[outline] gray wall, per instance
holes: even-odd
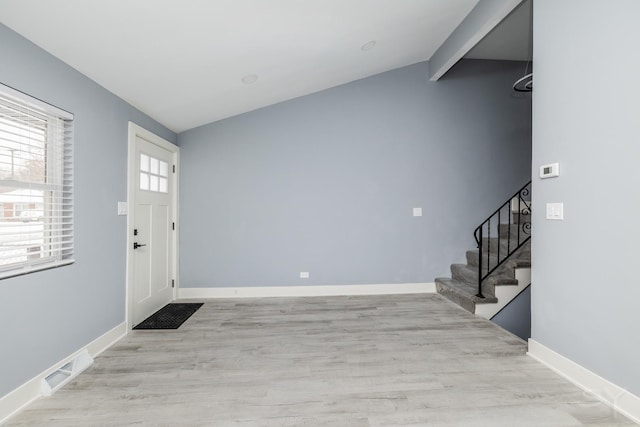
[[[182,161],[181,182],[180,287],[198,287],[305,285],[387,284],[433,281],[436,276],[449,274],[449,263],[464,260],[464,251],[473,247],[472,232],[476,225],[530,177],[530,96],[515,95],[510,85],[524,71],[524,64],[492,61],[462,61],[441,82],[428,82],[426,63],[406,67],[184,132],[178,135]],[[423,218],[412,218],[412,207],[423,207]],[[311,279],[299,279],[300,271],[310,271]]]
[[[640,59],[638,52],[640,4],[637,0],[534,1],[534,61],[535,83],[533,113],[533,168],[552,162],[560,162],[560,177],[546,180],[533,179],[533,206],[541,207],[533,213],[532,266],[532,338],[555,351],[635,394],[640,396],[640,341],[638,334],[640,323],[640,283],[636,269],[640,253],[640,230],[636,221],[640,208],[640,120],[638,74]],[[543,206],[549,202],[564,202],[564,221],[545,221]]]
[[[119,324],[125,320],[126,216],[116,216],[116,202],[126,200],[126,181],[128,121],[133,121],[170,141],[175,141],[175,135],[112,94],[4,26],[0,25],[0,82],[37,97],[75,114],[75,264],[64,267],[0,281],[0,397]]]
[[[531,286],[529,286],[510,302],[498,313],[491,319],[495,323],[526,341],[531,337]]]

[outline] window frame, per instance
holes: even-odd
[[[18,276],[74,263],[74,203],[73,192],[74,188],[73,163],[74,140],[73,136],[74,114],[26,94],[9,86],[0,83],[0,98],[4,104],[12,103],[27,111],[24,116],[45,116],[47,125],[43,146],[44,152],[44,183],[33,183],[23,180],[16,180],[12,174],[10,179],[0,179],[0,186],[12,188],[12,191],[22,189],[42,191],[42,243],[36,257],[29,251],[34,248],[26,247],[26,260],[11,262],[0,266],[0,279]],[[30,202],[15,201],[13,213],[17,204],[29,204]],[[53,132],[53,125],[60,127],[57,132]],[[28,235],[32,231],[20,231]],[[31,239],[24,237],[26,243]]]

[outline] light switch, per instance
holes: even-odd
[[[422,215],[422,208],[420,207],[414,207],[413,210],[413,216],[416,217],[421,217]]]
[[[309,272],[300,272],[300,278],[308,278],[310,277]]]
[[[117,205],[117,214],[120,215],[127,215],[128,213],[128,206],[127,202],[118,202]]]
[[[547,203],[546,206],[546,219],[551,220],[563,220],[563,203]]]

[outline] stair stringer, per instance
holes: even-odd
[[[531,268],[516,268],[514,272],[515,278],[518,282],[517,285],[503,286],[495,286],[495,295],[498,301],[494,303],[475,304],[475,310],[474,314],[476,315],[490,320],[492,318],[503,308],[522,292],[528,286],[531,284]]]

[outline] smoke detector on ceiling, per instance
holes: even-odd
[[[364,51],[368,51],[372,49],[376,46],[376,42],[375,40],[371,40],[362,45],[361,50]]]
[[[247,85],[255,83],[258,79],[258,76],[254,74],[250,74],[245,76],[241,79],[242,83]]]

